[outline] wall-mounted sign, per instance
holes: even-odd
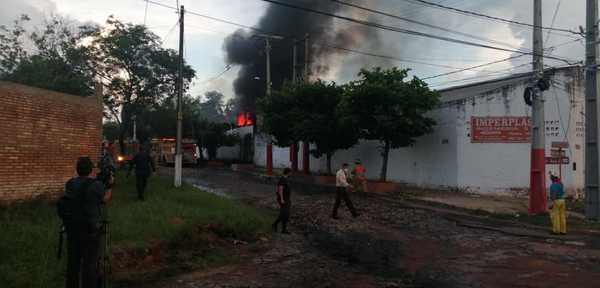
[[[569,164],[570,160],[569,161],[569,157],[545,157],[545,164],[548,165],[555,165],[562,164],[564,165]]]
[[[471,143],[530,143],[530,135],[531,119],[528,117],[519,117],[504,116],[500,117],[471,117]]]
[[[565,149],[569,147],[569,143],[567,142],[552,142],[551,147],[554,148],[558,148]]]

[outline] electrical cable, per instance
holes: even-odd
[[[229,64],[227,65],[226,65],[225,69],[221,72],[215,76],[208,79],[202,82],[203,84],[211,82],[219,78],[223,75],[230,70],[231,70],[232,66]]]
[[[430,84],[431,87],[433,87],[452,83],[475,79],[483,77],[494,76],[510,74],[514,74],[514,72],[502,72],[505,71],[510,71],[515,70],[528,65],[530,65],[534,62],[527,62],[529,63],[524,63],[510,68],[493,71],[489,73],[481,75],[477,75],[472,77],[464,78],[453,80],[435,83]]]
[[[407,22],[420,25],[431,28],[441,30],[446,32],[471,38],[483,41],[490,43],[503,45],[509,47],[516,49],[520,48],[511,44],[487,38],[466,33],[443,27],[442,27],[427,23],[399,16],[389,13],[377,10],[362,6],[352,3],[340,0],[330,0],[331,1],[343,5],[366,11],[377,14],[382,15]]]
[[[436,67],[451,69],[461,69],[463,68],[446,65],[431,63],[420,61],[415,60],[403,59],[391,56],[373,53],[347,48],[326,44],[313,43],[313,45],[325,47],[342,51],[348,52],[386,59],[401,62],[412,63],[426,65]],[[194,15],[201,17],[210,19],[214,21],[221,22],[232,25],[252,30],[261,33],[272,34],[268,32],[261,29],[225,20],[212,17],[191,11],[187,10],[186,12],[189,14]],[[176,9],[175,7],[171,6],[161,3],[149,0],[145,2],[171,9]],[[293,38],[288,36],[276,35],[285,38]]]
[[[462,72],[479,68],[506,61],[528,55],[533,53],[528,53],[506,49],[512,52],[520,53],[520,55],[513,56],[506,58],[482,64],[464,68],[461,68],[455,71],[445,73],[424,78],[422,80],[430,79]],[[187,10],[189,14],[213,20],[214,21],[221,22],[236,26],[263,33],[272,34],[267,31],[250,26],[241,24],[226,20],[214,17]],[[400,61],[409,62],[402,59],[385,55],[381,55],[347,48],[324,44],[315,44],[318,45],[323,45],[334,49],[361,54],[368,56],[378,57]],[[159,6],[176,10],[178,8],[171,6],[151,0],[144,0],[147,2]],[[569,64],[573,64],[557,57],[546,57],[549,59],[559,59],[556,61],[564,61]],[[441,65],[430,63],[425,64],[423,63],[419,63],[417,64],[430,65],[435,65],[439,66]],[[286,38],[294,38],[289,36],[277,35],[278,36]],[[270,0],[262,0],[266,2]]]
[[[561,0],[559,0],[555,9],[552,19],[550,27],[554,27],[555,21],[560,8],[561,2]],[[549,39],[551,34],[550,33],[551,31],[549,30],[546,36],[546,38],[544,42],[542,43],[548,43]]]
[[[482,67],[488,66],[499,63],[518,58],[525,56],[524,54],[520,55],[512,56],[510,57],[501,59],[490,62],[461,69],[454,71],[444,73],[431,76],[420,79],[422,80],[426,80],[440,77],[458,73],[471,70]]]
[[[529,52],[504,48],[473,42],[442,36],[411,30],[385,25],[379,23],[361,20],[321,11],[310,8],[295,5],[274,0],[260,0],[262,1],[286,7],[303,11],[322,15],[344,20],[355,23],[384,30],[411,35],[434,39],[470,46],[495,50],[530,55],[535,55],[535,52]],[[563,58],[546,55],[539,55],[551,59],[559,60],[569,64],[573,64],[571,62]]]
[[[148,7],[149,3],[147,2],[146,1],[144,16],[144,26],[146,25],[147,15]]]
[[[465,14],[502,22],[510,24],[525,26],[532,28],[535,28],[535,25],[518,21],[488,15],[481,13],[460,9],[444,5],[423,0],[403,0],[408,1],[419,2],[426,5],[448,10],[456,12],[456,13]],[[547,27],[542,26],[539,28],[546,30],[563,32],[572,34],[581,35],[580,33],[572,30],[567,29]]]
[[[166,42],[168,38],[177,26],[179,23],[179,18],[176,23],[175,23],[164,37],[162,37],[163,40],[161,41]]]

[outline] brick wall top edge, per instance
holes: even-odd
[[[20,97],[34,97],[50,99],[53,101],[59,100],[63,102],[79,104],[94,105],[102,105],[99,100],[95,95],[85,96],[73,95],[35,87],[12,82],[4,81],[0,81],[0,96],[5,95],[9,93],[18,95]]]

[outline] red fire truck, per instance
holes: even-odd
[[[152,147],[153,155],[156,161],[162,165],[174,165],[175,161],[176,139],[174,138],[157,138],[152,140]],[[200,150],[195,140],[189,139],[182,139],[183,165],[196,165],[198,160],[200,157]]]

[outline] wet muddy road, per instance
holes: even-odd
[[[469,227],[433,211],[409,208],[402,204],[402,194],[383,197],[352,195],[353,201],[362,216],[354,219],[342,205],[339,220],[330,219],[334,194],[308,194],[293,188],[292,212],[292,235],[273,234],[266,252],[235,265],[183,275],[158,283],[158,287],[596,287],[600,281],[600,250],[579,246],[578,241],[568,245],[553,239],[522,237],[488,230]],[[186,181],[203,188],[263,207],[274,207],[274,186],[253,177],[229,171],[208,169],[198,170],[185,170]]]

